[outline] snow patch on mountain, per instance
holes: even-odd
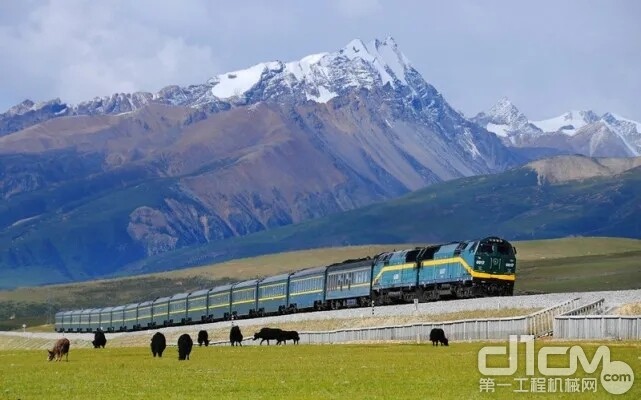
[[[258,83],[266,72],[274,70],[282,70],[282,64],[278,62],[271,62],[267,63],[261,63],[246,69],[227,73],[217,76],[215,86],[211,89],[211,93],[215,96],[221,99],[227,99],[234,96],[239,96],[252,88]]]
[[[574,135],[579,129],[588,124],[598,121],[599,117],[594,112],[589,110],[583,111],[578,111],[574,110],[565,113],[557,117],[539,121],[532,121],[531,123],[545,132],[561,132],[570,135]]]

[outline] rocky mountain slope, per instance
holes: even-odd
[[[502,171],[523,161],[493,136],[452,109],[435,88],[426,82],[405,57],[392,38],[365,44],[358,39],[337,52],[316,54],[294,62],[270,62],[213,77],[207,83],[185,87],[170,86],[156,93],[117,94],[70,106],[57,100],[37,104],[27,100],[0,116],[0,240],[8,245],[0,249],[0,270],[6,279],[21,279],[26,265],[48,282],[84,279],[116,272],[125,265],[181,248],[208,243],[357,208],[446,180]]]
[[[596,157],[632,157],[641,155],[641,123],[618,116],[609,112],[599,116],[592,111],[571,111],[550,119],[538,121],[531,121],[522,113],[506,98],[502,98],[499,102],[488,111],[477,114],[472,120],[501,138],[506,145],[526,149],[543,149],[562,154],[580,154]]]

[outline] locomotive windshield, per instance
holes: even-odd
[[[510,256],[514,255],[513,247],[508,243],[504,241],[498,242],[494,242],[485,241],[480,243],[477,250],[477,254],[500,255],[506,256]]]

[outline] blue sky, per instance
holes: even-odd
[[[500,97],[507,96],[532,120],[555,116],[572,109],[592,109],[600,113],[609,111],[640,121],[641,65],[641,1],[556,1],[393,1],[371,0],[333,1],[125,1],[24,1],[0,2],[0,112],[27,98],[42,101],[57,97],[71,104],[116,92],[157,91],[166,85],[202,83],[214,75],[269,60],[291,61],[313,53],[337,50],[356,37],[365,41],[392,36],[417,70],[442,93],[452,106],[469,116],[490,108]]]

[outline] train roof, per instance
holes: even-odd
[[[242,288],[254,286],[260,281],[257,279],[253,279],[251,280],[244,281],[234,284],[233,286],[233,290],[237,289],[238,288]]]
[[[101,309],[100,308],[101,312],[105,312],[112,311],[116,308],[118,307],[105,307]]]
[[[189,295],[191,293],[178,293],[180,294],[176,294],[170,297],[170,302],[171,300],[175,300],[186,299]]]
[[[155,302],[151,300],[146,301],[142,302],[137,305],[139,307],[149,306],[153,304]]]
[[[298,278],[311,275],[320,274],[324,274],[327,269],[327,266],[323,266],[319,267],[315,267],[306,269],[299,271],[296,272],[291,275],[291,279],[296,278]]]
[[[188,297],[191,297],[195,296],[204,295],[208,293],[210,291],[214,289],[202,289],[200,290],[199,290],[192,292],[188,294]]]
[[[232,288],[233,285],[231,284],[228,284],[224,285],[215,287],[210,290],[211,293],[218,293],[228,291]]]
[[[137,308],[139,305],[140,304],[144,304],[142,303],[131,303],[126,305],[125,304],[124,309],[128,310],[133,308]]]
[[[260,281],[260,285],[266,284],[267,283],[271,283],[279,281],[287,280],[291,274],[292,273],[283,273],[285,274],[281,274],[274,276],[268,277]]]
[[[169,301],[171,297],[167,296],[165,297],[160,297],[154,300],[153,303],[154,304],[162,303],[163,302],[167,302]]]
[[[327,267],[328,273],[333,271],[351,269],[369,265],[371,266],[374,260],[370,258],[368,259],[348,260],[345,262],[331,265]]]
[[[125,309],[126,305],[119,305],[121,306],[116,306],[112,308],[112,312],[115,311],[120,311]]]

